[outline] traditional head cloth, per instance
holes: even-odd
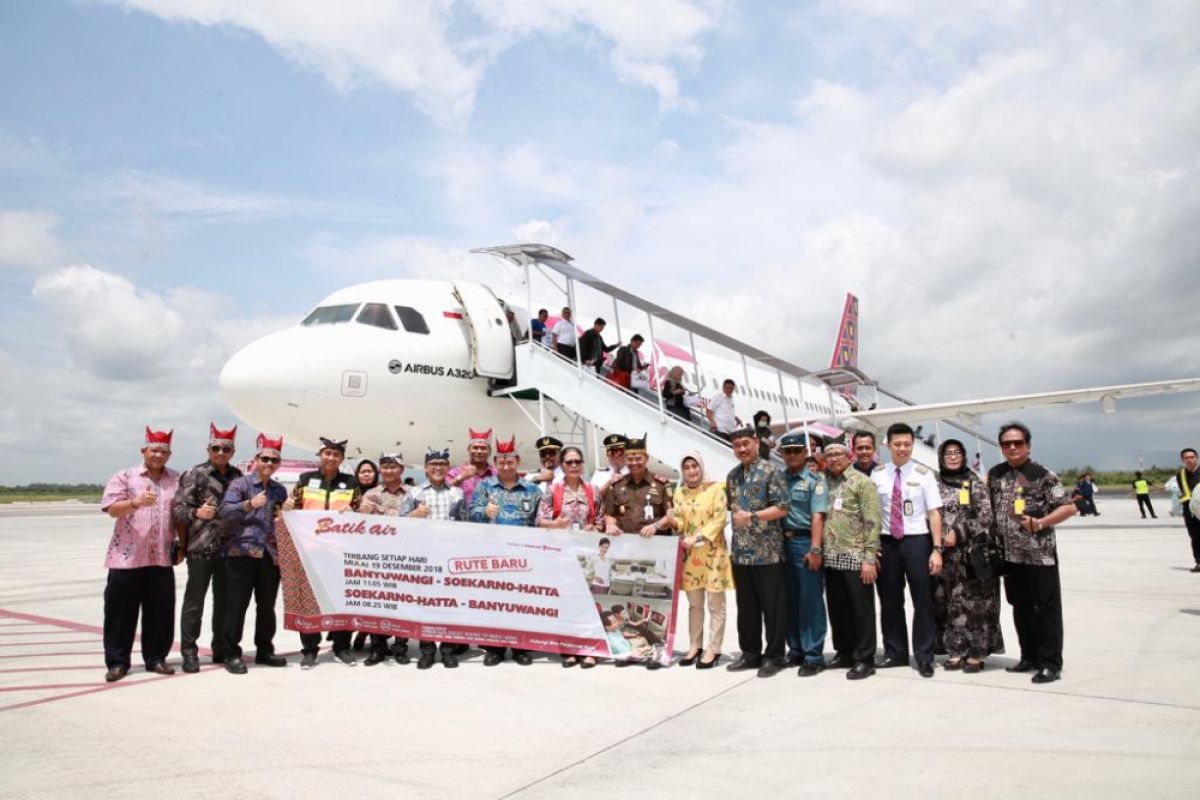
[[[259,455],[270,455],[279,456],[283,446],[283,438],[282,436],[277,439],[270,439],[264,433],[260,433],[256,441],[256,453]]]
[[[626,447],[627,441],[626,437],[623,434],[613,433],[606,436],[603,440],[603,444],[606,449],[622,449]]]
[[[490,441],[492,434],[492,428],[482,432],[478,432],[469,428],[469,438],[471,442],[481,440],[486,443]]]
[[[343,440],[339,441],[330,439],[323,437],[319,437],[322,444],[321,450],[328,449],[339,451],[344,455],[345,453],[348,440]]]
[[[216,428],[214,424],[210,422],[210,432],[209,445],[222,444],[233,446],[235,441],[237,429],[236,424],[231,430],[225,431]]]
[[[680,465],[680,473],[682,473],[683,462],[689,459],[695,460],[701,469],[701,476],[700,483],[703,484],[713,481],[707,471],[706,465],[702,456],[698,451],[693,450],[686,453],[681,460]],[[686,481],[683,482],[686,486]]]
[[[626,442],[625,449],[627,454],[647,453],[647,447],[646,445],[647,435],[643,434],[642,438],[628,438]]]
[[[425,463],[427,464],[433,461],[442,461],[449,462],[450,454],[448,449],[441,450],[429,449],[425,455]]]
[[[399,452],[391,452],[387,453],[381,453],[378,460],[380,467],[386,463],[394,463],[400,466],[404,467],[404,460],[402,454]]]
[[[730,440],[741,438],[758,438],[758,432],[754,427],[744,426],[734,430],[730,434]]]
[[[939,475],[942,480],[949,480],[961,481],[969,478],[971,474],[967,460],[966,449],[959,440],[951,438],[943,441],[938,450]],[[961,467],[956,470],[949,470],[945,463],[945,450],[952,445],[956,446],[963,454]]]
[[[157,431],[153,431],[146,425],[144,448],[171,450],[171,443],[173,435],[173,429],[165,432]]]
[[[516,440],[515,435],[505,442],[496,439],[496,447],[495,452],[497,456],[502,455],[516,455]]]
[[[546,451],[558,451],[562,449],[563,445],[562,441],[552,436],[543,436],[536,441],[536,448],[539,453]]]

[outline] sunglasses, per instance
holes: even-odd
[[[1001,440],[999,444],[1003,448],[1019,448],[1024,446],[1028,443],[1023,439],[1021,440]]]
[[[234,446],[215,445],[217,446],[210,446],[208,451],[215,453],[230,453],[234,452]]]
[[[568,466],[581,466],[584,462],[580,459],[570,459],[562,461],[563,465]]]
[[[280,457],[274,457],[258,456],[258,460],[263,463],[268,464],[276,464],[280,463],[281,459]]]

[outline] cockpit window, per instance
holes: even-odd
[[[351,320],[359,306],[358,304],[338,305],[319,307],[310,313],[302,322],[302,326],[308,326],[341,323],[347,322]]]
[[[396,311],[404,328],[408,332],[422,334],[429,334],[430,330],[422,314],[415,309],[409,307],[399,306],[395,306]]]
[[[390,311],[386,305],[381,303],[367,303],[359,314],[356,321],[361,324],[369,325],[388,330],[397,330],[397,325]]]

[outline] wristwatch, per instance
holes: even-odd
[[[759,521],[759,517],[757,511],[752,511],[750,516],[751,518],[751,522],[754,523]]]
[[[944,552],[944,548],[942,545],[938,545],[934,547],[934,549],[938,554],[942,554]]]
[[[808,554],[810,555],[819,556],[823,556],[823,548],[814,546],[809,549]]]

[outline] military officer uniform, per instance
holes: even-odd
[[[635,480],[628,474],[615,480],[604,494],[603,505],[605,515],[613,517],[623,533],[637,533],[647,525],[661,523],[671,505],[671,487],[656,480],[648,471],[642,480]],[[656,531],[656,535],[674,535],[670,527]]]
[[[783,519],[784,552],[788,568],[786,574],[788,663],[798,666],[802,661],[815,667],[823,667],[823,652],[826,629],[826,613],[824,601],[824,569],[810,570],[804,560],[809,554],[822,555],[822,549],[813,547],[812,525],[814,515],[826,515],[828,511],[828,491],[824,476],[805,467],[796,473],[785,471],[788,490],[788,515]],[[780,439],[779,450],[807,447],[807,436],[801,432],[789,432]]]

